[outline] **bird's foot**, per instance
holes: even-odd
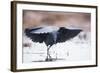
[[[46,58],[45,61],[52,61],[54,60],[50,58]]]

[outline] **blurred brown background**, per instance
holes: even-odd
[[[47,25],[54,26],[62,27],[66,27],[71,28],[69,27],[74,28],[80,28],[86,31],[90,31],[91,17],[90,13],[83,13],[69,12],[53,12],[47,11],[49,12],[45,11],[37,11],[27,10],[23,10],[23,26],[24,30],[26,28],[31,28],[41,26]]]

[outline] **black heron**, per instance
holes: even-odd
[[[27,36],[32,39],[33,42],[37,42],[42,43],[44,42],[46,44],[47,48],[47,56],[45,60],[46,61],[52,61],[52,59],[49,53],[49,50],[51,46],[55,44],[64,42],[73,38],[79,34],[82,30],[80,29],[70,29],[63,27],[57,27],[57,29],[53,29],[53,31],[50,30],[50,32],[45,32],[49,30],[48,28],[46,29],[42,29],[46,27],[39,27],[37,28],[31,28],[33,29],[26,28],[25,31],[26,36]],[[39,32],[40,31],[42,32]]]

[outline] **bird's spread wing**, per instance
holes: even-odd
[[[64,27],[62,27],[57,31],[54,32],[56,33],[53,33],[54,31],[50,33],[35,33],[33,32],[39,29],[34,30],[36,29],[32,30],[34,29],[25,29],[25,32],[26,36],[30,37],[31,38],[33,42],[37,42],[41,43],[44,42],[48,45],[54,45],[52,44],[56,43],[60,42],[58,43],[63,42],[64,42],[73,38],[79,34],[77,33],[79,33],[83,30],[77,29],[68,29]],[[41,29],[40,27],[39,30]]]
[[[34,31],[31,32],[33,33],[50,33],[56,31],[60,30],[59,29],[59,27],[53,26],[44,26],[46,27],[41,27],[41,29],[38,29]]]
[[[81,31],[80,29],[67,29],[63,27],[61,28],[60,28],[58,32],[59,34],[57,36],[57,42],[64,42],[73,38],[78,35]]]
[[[32,29],[30,30],[31,29],[26,29],[25,32],[26,36],[27,36],[32,39],[33,42],[37,42],[41,43],[45,41],[46,37],[48,34],[49,33],[32,33],[33,30]]]

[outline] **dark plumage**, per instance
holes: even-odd
[[[37,42],[42,43],[44,42],[46,44],[47,48],[47,56],[46,61],[51,61],[52,59],[49,53],[49,50],[52,45],[57,43],[61,43],[71,39],[78,35],[82,30],[78,29],[68,29],[64,27],[60,27],[59,30],[51,32],[45,33],[33,33],[34,31],[44,28],[42,27],[39,28],[31,29],[26,28],[28,29],[25,29],[25,32],[26,36],[27,36],[32,39],[33,42]]]

